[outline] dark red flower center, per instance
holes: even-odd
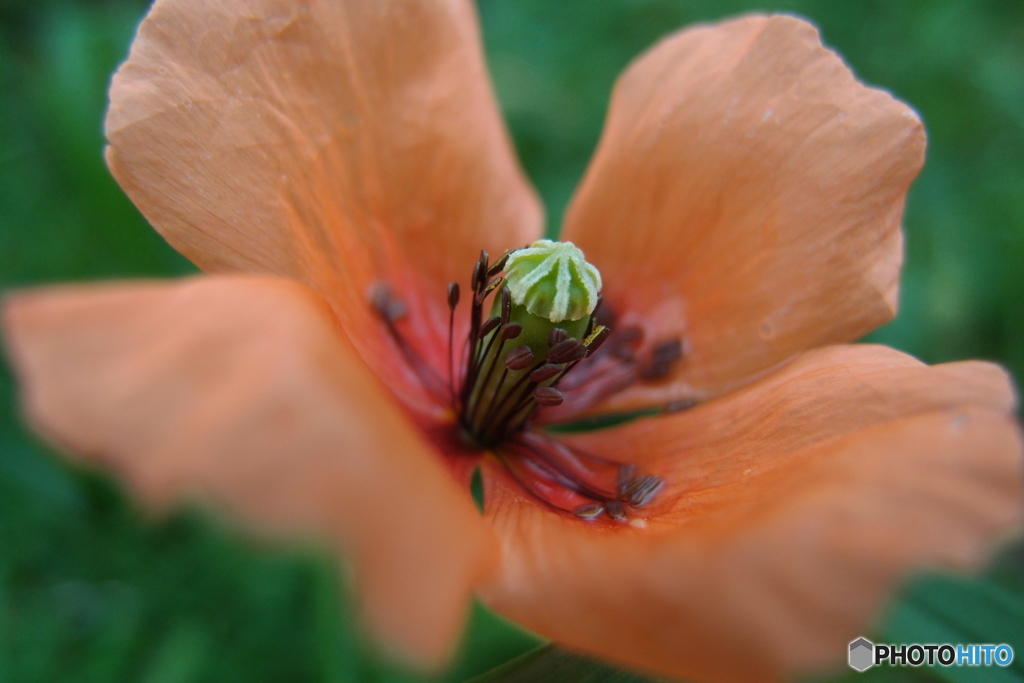
[[[616,317],[602,302],[586,319],[555,324],[535,317],[515,306],[502,273],[511,252],[491,263],[485,250],[474,264],[469,283],[469,328],[464,339],[455,332],[456,308],[463,302],[461,286],[453,282],[447,288],[447,303],[449,310],[447,381],[419,355],[399,327],[407,308],[386,285],[377,288],[370,301],[404,358],[431,394],[451,407],[458,420],[453,427],[471,452],[494,456],[524,491],[548,507],[586,520],[628,521],[656,498],[666,483],[656,474],[641,472],[636,465],[600,457],[560,440],[548,430],[571,431],[582,413],[636,382],[662,380],[684,353],[680,339],[665,340],[643,351],[643,330],[633,326],[612,332]],[[665,406],[641,414],[686,408],[690,403]]]

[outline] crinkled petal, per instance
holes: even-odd
[[[1022,437],[1011,415],[1014,399],[1005,372],[982,362],[931,367],[884,347],[832,347],[805,353],[787,367],[745,389],[677,415],[642,420],[604,432],[574,437],[570,442],[599,456],[642,462],[668,482],[643,528],[602,529],[552,512],[524,497],[493,468],[488,474],[488,518],[503,542],[502,571],[484,590],[484,599],[507,616],[561,643],[638,667],[697,681],[776,680],[841,664],[849,641],[868,632],[890,593],[909,572],[931,566],[970,568],[985,557],[991,542],[1020,524],[1022,517]]]
[[[319,296],[299,284],[267,277],[225,276],[179,282],[81,286],[25,292],[10,297],[4,307],[5,338],[23,390],[26,412],[40,431],[70,451],[117,473],[143,502],[160,510],[186,496],[213,501],[251,526],[272,531],[311,532],[334,543],[353,566],[364,611],[377,635],[418,664],[437,664],[449,654],[460,630],[472,584],[493,560],[493,543],[467,495],[457,489],[436,455],[337,333],[335,318]]]
[[[603,137],[587,174],[567,214],[564,238],[575,242],[604,275],[606,301],[624,317],[620,325],[638,324],[646,330],[649,343],[681,336],[686,354],[667,382],[618,400],[618,407],[713,396],[746,382],[801,350],[854,339],[893,317],[902,252],[900,225],[906,191],[922,165],[926,138],[918,115],[885,92],[861,86],[836,54],[822,47],[815,28],[793,17],[754,17],[683,31],[661,42],[627,69],[615,88]]]
[[[536,240],[541,230],[541,211],[517,164],[487,81],[474,7],[468,0],[409,0],[338,2],[331,0],[158,0],[140,27],[128,60],[114,77],[107,120],[108,160],[114,175],[152,224],[176,248],[206,271],[271,273],[301,280],[327,298],[357,350],[382,375],[407,392],[414,388],[390,361],[394,350],[379,337],[379,323],[369,317],[368,294],[377,280],[388,280],[408,301],[414,327],[441,358],[447,319],[444,290],[450,280],[466,281],[481,247],[495,253]]]

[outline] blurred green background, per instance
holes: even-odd
[[[488,59],[521,157],[556,223],[596,143],[612,81],[628,62],[661,36],[683,25],[751,11],[785,11],[811,18],[863,81],[889,89],[922,113],[930,138],[927,164],[910,197],[906,218],[907,254],[899,318],[871,337],[932,362],[969,358],[993,359],[1024,379],[1024,76],[1024,4],[1020,0],[948,1],[764,2],[725,0],[480,0]],[[19,425],[9,370],[1,369],[0,391],[0,681],[27,681],[394,681],[419,679],[383,664],[357,635],[329,558],[312,549],[267,549],[239,538],[204,516],[187,510],[161,523],[144,522],[114,483],[98,475],[77,471],[54,457]],[[101,125],[109,76],[123,57],[146,4],[140,1],[0,0],[0,286],[7,289],[45,282],[182,275],[194,270],[152,231],[110,178],[102,161]],[[1024,662],[1024,553],[1019,545],[1007,549],[981,579],[924,578],[909,586],[875,635],[891,642],[1009,642]],[[442,680],[463,680],[532,647],[536,640],[477,608],[460,659]],[[877,671],[871,677],[932,680],[1016,680],[1024,670],[1017,661],[1013,670]]]

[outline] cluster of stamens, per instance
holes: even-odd
[[[533,315],[516,302],[503,272],[513,252],[507,252],[492,263],[484,250],[474,264],[470,284],[468,332],[460,349],[456,349],[455,315],[462,298],[459,283],[450,283],[446,294],[449,311],[447,383],[402,336],[396,322],[405,315],[405,305],[382,286],[372,295],[372,303],[400,350],[425,387],[450,405],[457,416],[460,439],[473,448],[489,450],[526,492],[551,507],[585,520],[607,519],[641,526],[645,523],[635,512],[651,503],[665,485],[658,475],[639,473],[637,467],[595,456],[530,426],[558,421],[537,417],[562,405],[565,397],[557,385],[583,361],[591,357],[611,336],[611,328],[594,322],[594,304],[575,320],[559,315],[557,324]],[[642,378],[663,376],[683,352],[678,339],[658,344],[642,365],[629,350],[636,348],[636,335],[629,330],[611,343],[598,366],[575,384],[589,400]],[[591,270],[590,280],[600,286],[600,277],[589,263],[573,263],[574,271]],[[588,294],[599,302],[596,290]]]
[[[512,319],[512,297],[500,274],[508,258],[509,251],[493,264],[488,264],[488,256],[485,250],[475,264],[471,280],[470,326],[466,343],[464,371],[459,391],[454,390],[455,375],[453,363],[454,316],[460,297],[458,283],[450,283],[448,291],[449,317],[449,376],[452,383],[453,405],[459,416],[460,426],[467,440],[478,446],[493,447],[517,433],[538,409],[561,405],[565,396],[554,386],[581,361],[597,350],[610,334],[608,328],[589,324],[582,339],[572,338],[563,327],[551,327],[541,348],[535,339],[532,344],[521,343],[523,324]],[[493,307],[495,315],[483,318],[488,296],[499,290],[498,305]]]
[[[663,478],[652,474],[639,474],[637,466],[607,460],[573,447],[542,432],[523,431],[496,451],[497,457],[519,485],[534,497],[551,507],[572,514],[581,519],[592,521],[605,517],[615,522],[628,522],[633,512],[633,524],[643,525],[642,518],[636,517],[636,512],[649,504],[664,487]]]

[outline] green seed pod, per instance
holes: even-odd
[[[579,320],[590,316],[596,307],[602,283],[599,271],[585,260],[583,252],[569,242],[555,242],[548,240],[539,240],[529,247],[511,253],[505,265],[506,281],[514,305],[524,306],[529,313],[554,323]]]

